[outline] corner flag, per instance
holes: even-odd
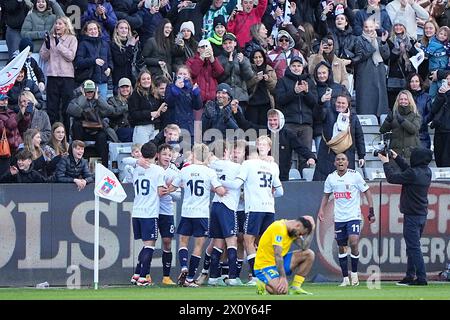
[[[22,68],[25,62],[27,57],[30,50],[30,46],[28,46],[3,68],[0,72],[0,93],[5,94],[12,88],[18,75]]]
[[[95,204],[94,212],[95,216],[94,221],[94,287],[96,291],[98,289],[99,269],[99,220],[100,204],[99,197],[120,203],[124,201],[127,196],[121,184],[113,172],[112,172],[98,162],[95,167],[95,184],[94,191],[95,197],[94,206]]]
[[[120,203],[124,201],[127,196],[120,182],[117,178],[114,173],[109,170],[101,164],[97,162],[95,169],[95,187],[94,192],[96,196]]]

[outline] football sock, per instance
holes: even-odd
[[[356,273],[358,268],[359,256],[359,254],[357,255],[350,254],[351,260],[351,268],[352,272]]]
[[[162,256],[163,272],[163,276],[170,276],[171,265],[172,259],[172,252],[168,252],[163,250]]]
[[[200,256],[191,255],[189,265],[189,270],[187,278],[189,280],[193,280],[194,277],[200,262],[201,258]]]
[[[183,247],[178,250],[178,256],[180,264],[181,269],[186,268],[187,268],[188,262],[188,249],[185,247]]]
[[[241,269],[242,271],[243,260],[241,259],[237,259],[237,264],[236,277],[238,278],[240,277]]]
[[[227,250],[228,260],[228,264],[229,268],[228,273],[230,279],[235,279],[237,275],[237,248],[235,247],[228,247]]]
[[[228,262],[220,262],[221,275],[224,276],[228,276],[229,271],[229,267]]]
[[[339,262],[341,269],[343,277],[348,277],[348,264],[347,253],[342,253],[344,254],[338,254],[339,260]]]
[[[203,267],[203,270],[207,271],[208,269],[209,271],[211,260],[211,255],[207,252],[205,251]]]
[[[142,248],[138,256],[138,262],[136,266],[135,271],[134,273],[136,274],[140,274],[142,265],[142,253],[144,249],[145,248]]]
[[[254,275],[255,277],[254,273],[254,265],[256,254],[255,252],[255,254],[251,254],[247,256],[247,260],[249,264],[250,271],[253,277]]]
[[[151,247],[145,246],[142,252],[142,266],[140,274],[140,277],[146,277],[146,275],[150,273],[150,268],[153,254],[154,250],[154,247]]]
[[[292,282],[292,286],[297,287],[301,287],[305,279],[304,277],[299,275],[295,275]]]
[[[223,252],[224,251],[216,247],[213,247],[213,250],[211,254],[210,273],[210,278],[218,278],[220,275],[220,259]]]

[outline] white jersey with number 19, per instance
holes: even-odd
[[[279,170],[278,165],[274,162],[269,162],[258,159],[253,159],[244,161],[241,167],[241,170],[237,178],[243,180],[244,184],[245,212],[262,212],[275,213],[275,203],[272,188],[283,188],[279,176]]]
[[[158,192],[158,187],[162,187],[165,186],[164,179],[164,169],[153,163],[149,168],[145,169],[142,167],[136,167],[133,172],[133,180],[135,195],[133,205],[132,218],[157,218],[159,215],[160,198]]]
[[[221,184],[218,179],[215,171],[204,165],[192,164],[181,169],[180,174],[173,180],[172,185],[176,187],[183,186],[184,190],[181,216],[189,218],[209,218],[210,206],[210,195],[211,189],[221,186]]]

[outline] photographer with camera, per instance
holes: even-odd
[[[407,265],[406,276],[396,285],[427,285],[425,266],[421,249],[420,239],[426,223],[428,210],[428,200],[427,196],[431,181],[432,174],[431,170],[428,166],[432,159],[432,151],[421,147],[418,147],[411,150],[410,166],[401,155],[400,157],[393,149],[388,154],[378,153],[379,159],[383,162],[383,166],[387,181],[392,184],[400,184],[402,187],[400,198],[400,212],[404,215],[403,224],[403,235],[406,243]],[[400,172],[396,171],[394,167],[389,161],[390,154],[400,169]]]
[[[422,118],[418,110],[411,93],[407,90],[402,90],[398,95],[394,104],[392,111],[389,111],[388,115],[380,128],[380,133],[383,134],[387,132],[392,131],[389,147],[402,156],[408,163],[411,155],[411,150],[415,147],[420,146],[419,132],[422,122]]]

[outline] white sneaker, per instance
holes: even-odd
[[[355,273],[351,272],[351,285],[354,286],[358,286],[359,284],[358,274],[356,271]]]
[[[196,281],[192,280],[190,281],[186,279],[183,285],[183,287],[187,287],[196,288],[200,286],[194,282]]]
[[[237,278],[233,279],[229,279],[225,280],[225,283],[229,286],[242,286],[243,284],[240,278]]]
[[[226,283],[220,278],[209,278],[208,281],[208,285],[213,286],[226,286]]]
[[[244,285],[249,286],[256,286],[257,282],[257,278],[255,277],[254,277]]]
[[[342,283],[338,286],[343,287],[352,285],[350,283],[349,277],[344,277]]]

